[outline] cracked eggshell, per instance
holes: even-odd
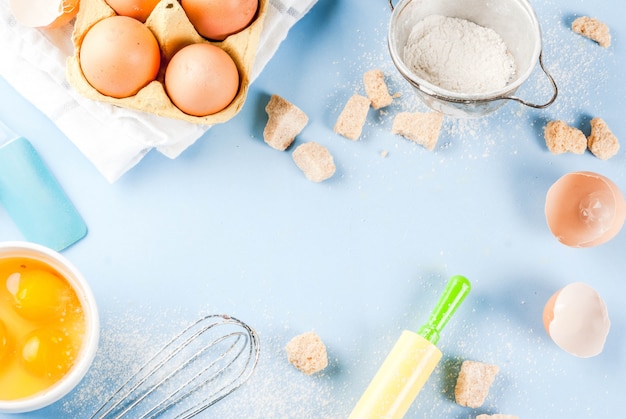
[[[10,7],[13,14],[17,21],[23,25],[31,27],[48,28],[54,28],[59,27],[71,21],[77,14],[79,10],[79,0],[10,0]]]
[[[602,352],[610,327],[610,322],[606,305],[598,293],[590,286],[581,282],[576,282],[568,285],[558,291],[549,299],[544,308],[543,317],[544,326],[548,334],[557,345],[565,351],[578,357],[585,358],[596,356]]]
[[[609,179],[599,174],[591,172],[573,172],[563,176],[550,187],[547,193],[545,205],[545,214],[548,225],[554,236],[562,243],[571,247],[591,247],[605,243],[617,235],[623,226],[626,216],[626,202],[623,195],[617,185]]]

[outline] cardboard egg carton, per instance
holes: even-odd
[[[155,36],[161,48],[161,67],[157,79],[151,82],[133,96],[119,99],[103,95],[90,85],[82,72],[80,62],[80,49],[85,35],[94,24],[103,19],[117,15],[104,0],[81,0],[80,9],[75,22],[72,39],[74,46],[74,55],[68,58],[66,72],[69,83],[82,95],[93,100],[109,103],[119,106],[204,125],[212,125],[226,122],[237,114],[244,105],[250,82],[250,77],[267,9],[268,0],[260,0],[256,19],[246,29],[219,42],[209,41],[198,34],[177,0],[161,0],[148,18],[145,23]],[[201,117],[188,115],[176,107],[167,96],[163,83],[165,67],[173,55],[184,46],[195,43],[211,43],[225,50],[233,59],[238,69],[240,77],[239,91],[231,103],[224,109],[214,114]]]

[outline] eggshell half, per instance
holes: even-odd
[[[10,0],[10,7],[13,14],[18,22],[26,26],[52,28],[61,26],[71,21],[77,14],[79,10],[79,0]]]
[[[545,213],[548,225],[551,231],[560,242],[570,247],[590,247],[599,245],[608,241],[618,234],[622,227],[626,218],[626,202],[623,195],[615,183],[603,176],[592,172],[575,172],[564,175],[551,186],[546,196]]]
[[[560,348],[573,355],[583,358],[596,356],[602,352],[610,327],[610,322],[606,305],[598,293],[590,285],[580,282],[570,284],[556,292],[548,301],[544,307],[543,318],[544,327],[551,338]]]

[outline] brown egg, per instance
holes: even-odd
[[[132,17],[144,23],[154,8],[159,2],[161,0],[106,0],[106,3],[119,15]]]
[[[606,305],[598,293],[590,286],[581,282],[577,282],[568,285],[555,293],[545,305],[543,315],[543,323],[548,334],[560,348],[573,355],[584,358],[595,356],[602,352],[610,327],[610,322]]]
[[[155,79],[158,73],[160,65],[160,51],[158,43],[155,37],[147,27],[136,19],[124,16],[113,16],[97,22],[86,34],[81,45],[79,56],[82,72],[89,83],[97,90],[104,95],[116,98],[122,98],[134,95],[142,88]]]
[[[36,0],[10,0],[10,6],[13,14],[17,21],[26,26],[33,27],[55,28],[67,24],[77,15],[79,8],[79,0],[51,0],[43,2]]]
[[[169,62],[165,72],[165,88],[168,95],[174,105],[187,114],[195,116],[204,116],[216,113],[227,107],[237,94],[239,87],[239,75],[237,67],[230,55],[220,48],[214,45],[206,43],[188,45],[176,53]]]
[[[239,32],[251,24],[255,17],[259,6],[259,0],[182,0],[181,4],[191,22],[199,34],[209,39],[221,41],[231,35]]]
[[[575,172],[564,175],[548,189],[545,206],[545,212],[548,225],[551,231],[560,242],[571,247],[589,247],[598,245],[606,242],[615,236],[621,229],[626,218],[626,202],[619,188],[609,179],[601,175],[591,172]]]

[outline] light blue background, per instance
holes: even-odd
[[[560,87],[558,102],[543,112],[512,103],[480,121],[446,119],[434,153],[390,132],[396,112],[425,110],[394,69],[385,46],[390,11],[385,0],[321,0],[295,28],[250,90],[245,108],[229,123],[215,127],[175,161],[153,152],[119,181],[111,186],[50,121],[0,79],[0,118],[33,143],[74,202],[90,229],[87,237],[63,253],[88,277],[98,302],[102,321],[102,342],[92,369],[77,389],[55,405],[23,417],[85,417],[106,394],[102,387],[120,382],[127,370],[158,348],[163,339],[205,313],[227,313],[246,321],[258,331],[262,345],[261,363],[249,384],[208,411],[211,417],[295,418],[346,417],[403,329],[415,330],[424,322],[450,275],[465,274],[474,284],[470,295],[443,333],[439,346],[445,357],[406,416],[412,418],[467,418],[482,413],[504,413],[526,418],[610,418],[623,412],[623,381],[626,376],[624,287],[626,232],[597,248],[575,249],[559,244],[547,228],[543,211],[546,191],[561,175],[578,170],[598,171],[626,190],[625,151],[605,162],[591,155],[552,155],[546,148],[541,131],[547,120],[562,119],[588,133],[591,117],[603,117],[618,138],[626,138],[624,119],[625,84],[624,3],[608,1],[554,0],[532,1],[543,29],[545,62]],[[557,289],[576,280],[592,285],[606,301],[613,326],[602,355],[579,360],[561,350],[547,336],[540,321],[544,304]],[[314,140],[328,147],[338,167],[335,176],[321,185],[307,181],[286,152],[275,151],[263,143],[262,132],[267,118],[264,108],[271,94],[281,95],[304,110],[311,120],[294,145]],[[384,69],[391,91],[403,93],[385,112],[371,111],[361,139],[353,142],[333,133],[333,125],[348,97],[363,90],[361,75],[372,67]],[[501,368],[483,408],[469,409],[454,404],[453,389],[460,364],[465,358],[495,364]],[[306,377],[287,363],[283,347],[294,336],[314,329],[327,345],[331,365],[321,374]],[[606,50],[570,31],[571,20],[580,15],[594,16],[610,25],[614,44]],[[518,93],[540,103],[551,92],[545,78],[537,71]],[[0,208],[0,240],[21,239],[21,235]]]

